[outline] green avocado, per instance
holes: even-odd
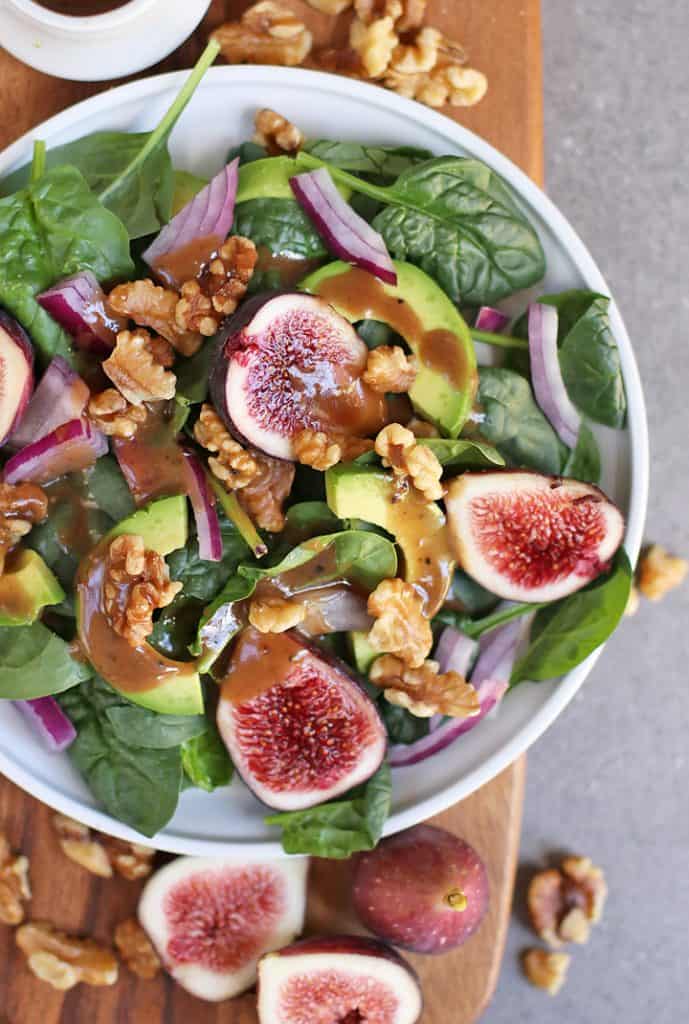
[[[181,170],[175,170],[174,175],[174,187],[171,212],[174,217],[208,184],[208,180],[197,176],[189,172]]]
[[[373,663],[380,654],[369,642],[367,633],[358,631],[353,631],[348,634],[348,640],[353,661],[357,671],[364,676],[367,675]]]
[[[402,496],[396,494],[392,476],[380,468],[351,464],[338,464],[325,472],[327,502],[332,512],[341,519],[361,518],[385,530],[394,537],[404,556],[405,578],[425,594],[425,613],[431,618],[443,603],[449,588],[454,568],[454,560],[450,547],[445,515],[436,503],[426,501],[411,488]]]
[[[322,267],[302,281],[300,287],[329,301],[337,311],[351,322],[373,320],[386,323],[401,336],[418,359],[420,371],[408,393],[414,408],[424,418],[435,424],[442,434],[454,438],[458,436],[473,406],[478,384],[476,355],[468,327],[447,295],[425,272],[410,263],[394,261],[398,285],[386,284],[364,271],[339,261]],[[334,283],[344,275],[351,281],[351,287],[342,287],[342,282]]]
[[[92,645],[83,620],[84,609],[97,610],[98,598],[94,599],[85,581],[78,580],[78,629],[83,648],[94,667],[103,678],[130,701],[159,713],[182,715],[202,714],[204,709],[203,695],[200,678],[195,662],[179,662],[167,658],[145,642],[134,649],[108,626],[107,643],[101,638],[97,645]],[[124,534],[136,534],[142,537],[146,547],[164,556],[185,545],[188,534],[188,513],[186,496],[175,496],[154,501],[117,524],[105,538],[105,542]],[[128,688],[128,680],[134,676],[151,679],[151,685],[138,689]]]
[[[21,549],[8,556],[4,571],[0,577],[0,626],[17,626],[31,624],[36,620],[44,607],[59,604],[66,596],[58,581],[39,554],[29,549]]]
[[[248,200],[270,198],[286,198],[296,201],[289,179],[299,173],[295,159],[288,156],[276,156],[257,160],[242,165],[239,169],[238,189],[235,202],[239,204]],[[351,190],[345,186],[337,185],[338,189],[345,198],[349,198]]]

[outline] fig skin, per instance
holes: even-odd
[[[475,850],[463,840],[442,829],[429,825],[420,825],[383,840],[375,850],[356,855],[353,869],[353,904],[358,917],[367,928],[380,938],[404,949],[423,954],[439,954],[464,944],[481,924],[489,905],[489,885],[485,866]]]
[[[4,310],[0,309],[0,382],[4,379],[9,388],[0,394],[0,448],[6,442],[19,422],[32,395],[34,383],[34,350],[28,335],[22,326]],[[20,363],[24,376],[23,380],[17,378],[17,370],[11,364],[14,358]],[[10,355],[10,365],[6,366],[7,355]]]

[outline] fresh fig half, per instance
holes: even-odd
[[[570,479],[546,476],[535,472],[502,470],[498,471],[465,473],[449,484],[446,501],[451,539],[460,565],[474,580],[493,593],[505,599],[529,602],[547,602],[562,598],[585,586],[608,568],[610,560],[622,542],[625,524],[621,512],[597,487]]]
[[[139,920],[155,947],[166,969],[183,988],[202,999],[216,1001],[234,997],[255,983],[258,959],[264,954],[291,942],[302,930],[305,907],[308,858],[298,858],[267,861],[243,856],[239,857],[202,858],[180,857],[158,870],[146,884],[138,908]]]
[[[385,419],[385,401],[360,380],[367,361],[367,348],[350,323],[321,298],[301,293],[276,292],[260,295],[249,301],[228,324],[219,339],[217,352],[211,375],[211,395],[218,411],[237,438],[272,456],[288,460],[294,459],[293,437],[304,428],[323,430],[329,433],[364,436],[378,431]]]
[[[381,765],[386,749],[386,732],[374,703],[339,662],[333,662],[295,633],[262,634],[250,627],[240,635],[223,681],[217,716],[218,727],[238,772],[255,795],[270,808],[286,811],[304,809],[331,799],[370,778]]]
[[[18,423],[31,396],[33,388],[33,349],[28,336],[19,323],[0,309],[0,447],[6,441],[13,429]]]
[[[352,936],[334,936],[323,938],[311,938],[265,956],[260,960],[258,970],[258,1014],[260,1024],[356,1024],[415,1024],[420,1020],[423,1004],[419,981],[411,966],[391,948],[375,940]]]

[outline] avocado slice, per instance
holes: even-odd
[[[257,160],[241,165],[239,169],[238,188],[235,203],[239,204],[252,199],[275,198],[286,198],[296,201],[289,180],[299,172],[295,158],[287,156],[276,156]],[[351,194],[351,188],[337,184],[338,189],[346,200]]]
[[[39,554],[29,549],[21,549],[8,556],[4,570],[0,578],[0,626],[16,626],[32,624],[36,620],[44,607],[58,604],[64,599],[65,594],[57,579]]]
[[[367,675],[373,663],[379,656],[380,652],[374,648],[369,642],[367,633],[359,631],[352,631],[348,633],[348,640],[351,654],[356,668],[358,672],[365,676]]]
[[[450,299],[426,273],[410,263],[394,261],[398,285],[385,284],[366,271],[339,261],[318,269],[301,282],[301,289],[325,298],[337,311],[351,322],[374,320],[386,323],[404,339],[419,361],[419,372],[408,394],[414,407],[421,416],[435,424],[444,435],[454,438],[458,436],[473,406],[478,386],[476,355],[468,327]]]
[[[208,184],[208,180],[197,176],[189,172],[181,170],[174,170],[174,188],[172,202],[172,216],[175,216]]]
[[[425,596],[424,611],[431,618],[443,604],[451,582],[454,565],[444,513],[436,503],[426,502],[412,487],[401,497],[397,495],[392,475],[373,466],[360,466],[351,463],[337,465],[325,473],[327,503],[333,513],[342,519],[361,518],[382,528],[394,536],[404,556],[406,581],[416,585]]]
[[[97,672],[111,685],[134,703],[160,713],[187,715],[203,713],[204,707],[200,677],[195,662],[179,662],[167,658],[145,642],[135,649],[114,631],[103,614],[100,607],[104,560],[103,556],[109,541],[122,534],[137,534],[143,537],[146,547],[164,556],[185,545],[188,533],[188,513],[186,496],[175,496],[155,501],[118,523],[81,563],[77,577],[77,625],[81,645]]]

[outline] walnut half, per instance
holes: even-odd
[[[18,925],[24,920],[25,912],[23,904],[31,898],[31,892],[28,875],[29,861],[24,855],[14,855],[4,834],[0,832],[0,922],[12,926]]]
[[[441,483],[442,467],[437,457],[428,447],[418,444],[412,431],[398,423],[392,423],[383,428],[375,439],[375,451],[381,458],[384,466],[391,468],[396,477],[402,478],[406,477],[423,496],[428,501],[438,500],[443,497],[444,491]]]
[[[542,940],[555,947],[567,942],[584,943],[589,939],[590,925],[600,920],[607,893],[607,888],[603,873],[589,858],[577,857],[567,857],[558,868],[552,868],[538,872],[531,880],[527,893],[527,906],[533,928]]]
[[[367,610],[376,620],[368,635],[369,644],[377,651],[396,655],[400,662],[413,668],[421,667],[432,646],[433,638],[430,623],[423,613],[423,600],[412,585],[398,578],[383,580],[368,597]]]
[[[399,658],[391,655],[384,655],[376,660],[369,674],[370,681],[383,689],[385,698],[388,702],[404,708],[417,717],[429,717],[438,714],[459,718],[473,717],[480,712],[480,703],[475,688],[456,672],[439,673],[439,664],[427,659],[420,667],[411,668]]]
[[[556,995],[564,985],[571,958],[565,953],[554,953],[535,948],[527,951],[523,957],[523,965],[526,976],[533,985],[546,991],[552,995]]]
[[[161,964],[156,952],[147,935],[136,919],[130,918],[117,925],[114,936],[115,944],[123,960],[129,969],[139,977],[145,980],[151,980],[158,974]]]
[[[159,553],[146,549],[142,536],[125,533],[111,541],[108,551],[103,589],[103,608],[110,624],[130,645],[136,647],[153,631],[153,612],[170,604],[182,587],[182,582],[170,582],[168,565]]]
[[[219,43],[223,57],[230,63],[275,64],[285,66],[297,66],[303,62],[311,50],[313,39],[311,33],[288,6],[269,0],[263,0],[247,9],[238,22],[227,22],[214,31],[211,37]]]
[[[135,880],[146,877],[151,873],[155,851],[140,844],[131,843],[91,831],[88,827],[62,814],[55,814],[51,820],[61,848],[67,857],[94,874],[103,877],[112,877],[114,870],[128,880]]]
[[[48,922],[37,921],[21,925],[15,933],[16,943],[25,955],[29,967],[35,975],[57,989],[63,991],[70,989],[80,982],[94,986],[111,986],[118,980],[118,963],[111,951],[90,939],[74,937],[60,931]]]

